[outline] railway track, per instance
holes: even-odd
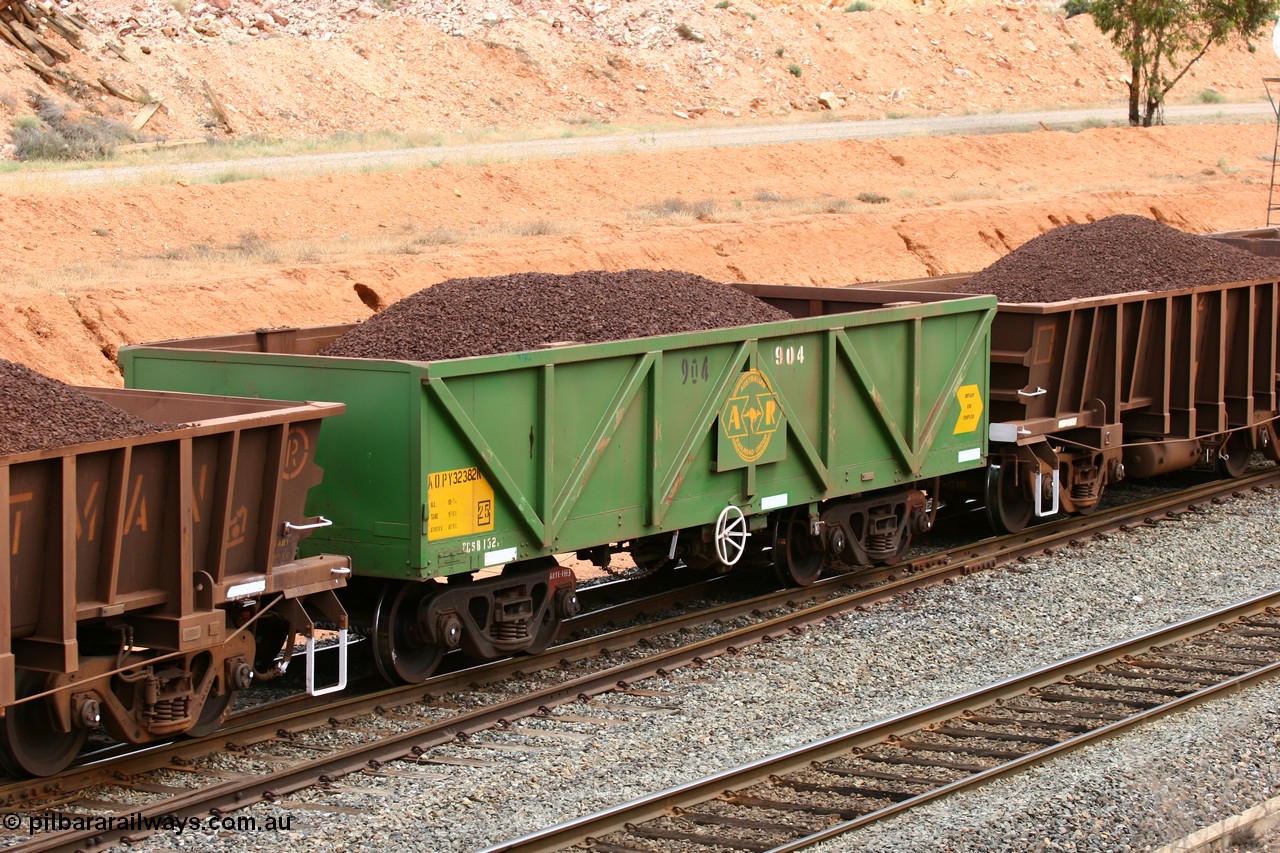
[[[585,841],[597,853],[649,853],[659,841],[668,852],[714,849],[785,853],[838,837],[931,800],[1007,775],[1144,722],[1280,674],[1280,589],[1261,596],[911,712],[486,849],[483,853],[530,853],[561,850]]]
[[[320,779],[336,779],[355,770],[368,770],[510,720],[537,713],[566,700],[603,693],[627,683],[777,635],[850,608],[869,605],[924,584],[942,582],[1010,559],[1080,542],[1094,531],[1154,523],[1234,491],[1275,485],[1276,472],[1268,471],[1239,481],[1208,483],[1190,491],[1111,510],[1085,519],[1075,518],[1008,537],[922,557],[914,562],[852,578],[832,578],[807,589],[783,591],[644,626],[615,631],[561,645],[545,655],[504,661],[433,679],[424,685],[388,690],[283,715],[265,710],[215,737],[154,748],[131,757],[79,767],[60,778],[0,786],[0,796],[9,808],[21,807],[27,814],[53,813],[76,802],[80,789],[109,780],[127,791],[158,787],[139,778],[158,768],[190,768],[198,756],[219,750],[265,757],[250,774],[225,771],[214,781],[191,772],[192,790],[169,784],[156,800],[138,808],[123,796],[118,803],[120,813],[146,818],[206,815],[212,810],[227,811],[256,801],[276,799]],[[499,684],[509,677],[561,671],[561,678],[540,688],[473,709],[448,708],[435,698],[469,684]],[[615,659],[637,645],[715,619],[726,625],[743,619],[751,622],[694,643],[609,665],[601,653]],[[100,847],[138,832],[129,826],[122,830],[43,833],[21,845],[28,850]],[[377,735],[356,747],[324,750],[320,744],[306,742],[308,732],[350,728],[364,714],[382,718]],[[576,671],[586,661],[597,661],[593,672]],[[780,609],[793,611],[770,617],[759,615]],[[110,798],[97,794],[97,802],[111,804]],[[653,610],[666,606],[654,598]]]

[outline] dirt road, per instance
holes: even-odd
[[[276,177],[322,173],[337,174],[372,170],[425,168],[438,165],[644,153],[659,153],[685,150],[859,140],[865,141],[927,136],[953,136],[1021,132],[1038,129],[1077,130],[1083,127],[1124,126],[1128,120],[1125,107],[1105,107],[855,121],[792,122],[772,124],[709,125],[695,128],[525,140],[269,157],[258,157],[169,165],[77,169],[41,175],[49,184],[83,188],[140,183],[181,177],[193,181],[210,181],[231,168],[244,175]],[[1269,102],[1250,103],[1177,105],[1166,107],[1165,118],[1168,125],[1273,123],[1277,116]],[[0,177],[0,188],[30,180],[17,173]]]

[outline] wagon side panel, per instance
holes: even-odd
[[[248,558],[221,559],[221,569],[230,584],[239,575],[265,580],[262,589],[274,591],[287,588],[269,578],[275,566],[293,561],[292,542],[282,542],[278,533],[285,510],[299,514],[306,490],[320,475],[312,462],[298,465],[295,486],[286,481],[287,435],[301,433],[314,443],[323,406],[282,409],[283,404],[248,401],[248,410],[230,418],[223,402],[185,399],[175,411],[181,423],[162,433],[8,456],[2,461],[5,515],[0,541],[8,603],[6,613],[17,667],[44,672],[75,672],[79,661],[78,639],[85,624],[119,620],[130,627],[134,644],[157,649],[181,650],[221,642],[225,625],[219,606],[227,599],[196,575],[209,570],[227,527],[215,534],[219,490],[232,510],[221,510],[222,517],[246,520],[240,529]],[[126,410],[138,409],[139,393],[99,389],[80,389]],[[341,584],[317,568],[326,588]],[[291,595],[309,591],[295,585],[287,587]],[[248,452],[218,452],[245,445]],[[321,417],[341,410],[330,405]],[[200,467],[208,474],[201,487]]]
[[[243,453],[271,454],[283,476],[292,472],[301,458],[308,461],[297,473],[285,478],[286,494],[297,494],[323,475],[323,479],[309,491],[301,517],[333,521],[331,526],[313,529],[299,547],[304,555],[327,553],[348,554],[359,572],[397,577],[419,576],[419,540],[423,536],[421,447],[419,422],[422,400],[419,369],[403,363],[311,358],[285,354],[146,348],[121,351],[129,386],[280,399],[337,399],[347,404],[343,416],[269,437],[223,438],[215,448],[197,448],[197,454],[235,457]],[[202,500],[232,504],[230,517],[217,516],[197,526],[196,536],[218,571],[218,560],[232,559],[232,566],[242,565],[249,552],[222,553],[225,543],[235,540],[236,517],[245,518],[261,509],[252,495],[262,481],[215,482],[202,466],[195,473]],[[258,335],[234,337],[228,345],[238,351],[251,345],[237,341]],[[224,498],[229,489],[235,500]]]
[[[710,523],[730,503],[755,514],[976,467],[983,457],[988,327],[994,303],[974,299],[964,308],[903,308],[869,317],[852,314],[669,339],[658,349],[609,350],[521,369],[519,356],[503,371],[492,365],[478,376],[459,366],[435,365],[426,385],[429,537],[425,560],[440,565],[477,568],[517,559],[627,540]]]
[[[898,294],[803,288],[787,295],[798,319],[755,326],[429,363],[316,358],[246,337],[123,349],[126,378],[130,385],[224,393],[340,399],[348,415],[326,424],[319,457],[327,478],[310,505],[314,514],[334,513],[334,529],[309,543],[354,554],[357,572],[376,575],[435,577],[708,524],[730,503],[757,514],[979,466],[986,423],[988,327],[995,303],[991,297],[932,296],[904,303]],[[299,335],[314,343],[324,337],[317,331]]]

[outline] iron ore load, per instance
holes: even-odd
[[[880,284],[905,299],[919,298],[913,291],[991,293],[1001,300],[992,329],[989,455],[984,481],[965,486],[981,496],[995,529],[1014,533],[1035,518],[1062,512],[1088,513],[1097,507],[1108,484],[1130,477],[1144,478],[1192,467],[1215,469],[1224,476],[1240,476],[1254,449],[1277,461],[1275,422],[1280,415],[1277,380],[1280,375],[1280,264],[1273,241],[1192,235],[1143,217],[1125,215],[1054,229],[1027,243],[978,274]]]
[[[139,744],[179,734],[201,734],[218,729],[237,691],[281,673],[293,650],[293,634],[312,635],[313,615],[345,630],[345,616],[334,592],[345,584],[351,562],[344,556],[296,557],[297,543],[321,522],[303,514],[308,490],[321,479],[314,455],[322,419],[342,412],[341,404],[306,404],[133,390],[74,388],[0,359],[0,507],[0,583],[7,594],[0,600],[0,761],[13,774],[49,775],[67,766],[99,723],[115,739]]]
[[[646,568],[677,562],[716,569],[767,559],[787,583],[811,584],[830,561],[864,564],[894,560],[932,523],[937,510],[934,482],[984,465],[989,336],[993,297],[937,294],[911,298],[874,290],[719,284],[679,272],[624,271],[449,281],[415,294],[361,325],[279,330],[126,348],[120,353],[128,384],[132,387],[339,400],[348,412],[326,423],[316,456],[327,476],[311,497],[310,512],[335,520],[306,546],[351,555],[356,578],[343,595],[354,624],[369,632],[376,666],[387,678],[411,682],[427,677],[450,648],[479,659],[541,649],[554,639],[561,620],[576,613],[575,577],[554,555],[573,552],[602,564],[621,551]]]

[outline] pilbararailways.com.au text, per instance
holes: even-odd
[[[7,814],[0,816],[0,825],[9,832],[25,831],[31,837],[43,833],[84,831],[99,832],[122,831],[126,832],[155,831],[182,833],[188,831],[278,832],[292,830],[292,815],[273,816],[260,818],[246,815],[234,815],[199,817],[182,817],[171,815],[147,816],[137,813],[124,815],[96,816],[86,815],[31,815]]]

